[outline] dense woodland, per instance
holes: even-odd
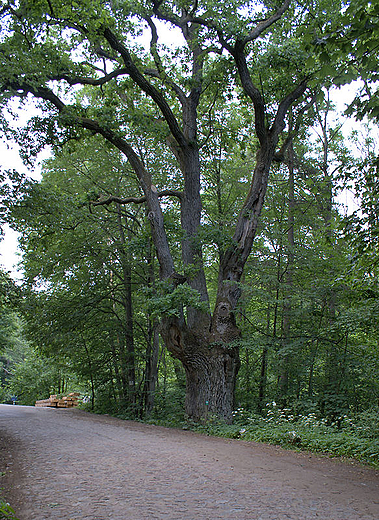
[[[20,404],[30,404],[53,393],[80,390],[93,410],[141,419],[174,416],[202,422],[218,417],[229,423],[247,412],[265,418],[276,406],[292,417],[308,415],[339,426],[345,416],[367,413],[377,417],[379,397],[378,187],[377,156],[379,2],[304,0],[232,2],[92,0],[1,0],[0,72],[1,128],[4,139],[18,143],[23,161],[32,169],[39,152],[49,146],[52,156],[43,163],[40,182],[14,171],[1,171],[1,219],[20,233],[24,282],[16,285],[5,272],[1,274],[0,362],[0,399],[6,403],[15,395]],[[346,192],[355,194],[356,205],[346,209],[339,202]],[[349,106],[343,100],[348,85],[357,95]],[[17,122],[17,114],[30,115],[25,126]]]

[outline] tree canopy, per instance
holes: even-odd
[[[255,383],[260,408],[269,393],[269,360],[276,359],[277,389],[284,402],[302,392],[301,363],[308,368],[308,397],[322,390],[321,408],[330,406],[326,395],[343,396],[348,359],[346,346],[352,336],[342,284],[330,281],[343,278],[348,257],[339,234],[340,219],[332,204],[335,179],[354,162],[342,144],[338,129],[329,127],[330,100],[327,93],[330,86],[362,78],[367,92],[376,80],[371,63],[376,51],[366,22],[357,22],[356,14],[362,12],[376,25],[375,4],[276,1],[234,2],[225,5],[212,2],[137,2],[2,1],[0,95],[3,108],[2,131],[17,140],[27,161],[44,146],[51,146],[55,158],[45,164],[42,183],[24,183],[18,201],[9,197],[13,222],[23,233],[26,274],[34,295],[30,300],[30,323],[33,336],[49,350],[65,352],[95,387],[108,381],[110,394],[118,395],[125,406],[137,409],[139,396],[147,402],[149,390],[154,391],[159,351],[158,330],[166,348],[182,365],[173,365],[179,378],[183,368],[186,376],[186,414],[197,421],[212,413],[231,421],[241,355],[260,357],[260,375]],[[37,111],[24,128],[14,128],[5,110],[14,111],[16,98],[20,104],[33,102]],[[372,97],[369,102],[350,108],[375,116]],[[246,333],[246,323],[253,322],[266,340]],[[313,147],[310,129],[318,124],[319,147]],[[317,272],[313,286],[308,284],[305,273]],[[249,362],[244,363],[246,383],[249,387]],[[316,322],[325,327],[325,334],[317,335]],[[315,380],[317,361],[324,367]],[[323,252],[318,259],[314,244]]]

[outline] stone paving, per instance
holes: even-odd
[[[168,429],[102,416],[92,415],[79,410],[51,409],[0,405],[0,471],[7,473],[0,482],[21,520],[235,520],[379,520],[379,472],[354,465],[303,453],[289,452],[276,447],[241,441],[207,437],[189,432]]]

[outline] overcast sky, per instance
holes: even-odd
[[[18,234],[12,230],[6,225],[4,228],[5,236],[0,242],[0,264],[6,271],[10,271],[14,279],[21,279],[21,274],[17,272],[16,264],[17,264],[20,258],[18,252]],[[18,149],[14,144],[12,148],[11,143],[7,143],[4,139],[0,139],[0,165],[2,170],[14,169],[31,177],[38,179],[40,176],[40,168],[38,165],[35,171],[31,172],[23,163],[18,154]]]

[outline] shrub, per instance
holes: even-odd
[[[227,425],[213,418],[205,424],[196,426],[192,428],[208,434],[280,445],[286,448],[308,450],[314,452],[320,452],[335,456],[350,457],[379,468],[379,412],[366,412],[357,417],[351,418],[346,415],[336,417],[334,422],[330,424],[326,418],[319,417],[313,412],[295,415],[290,408],[279,408],[274,401],[267,406],[266,416],[260,416],[240,407],[234,413],[234,425]]]
[[[12,507],[6,502],[2,499],[0,497],[0,520],[18,520]]]

